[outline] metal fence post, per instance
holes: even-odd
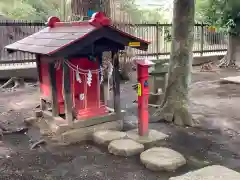
[[[115,21],[114,25],[122,30],[140,37],[145,38],[152,42],[152,44],[149,49],[146,53],[136,50],[130,49],[132,55],[141,56],[153,56],[158,59],[160,59],[162,55],[170,55],[170,41],[171,37],[168,31],[171,29],[172,24],[161,24],[160,22],[151,24],[142,23],[140,24],[134,24],[134,27],[132,24],[123,22]],[[8,64],[14,63],[16,64],[35,61],[35,55],[21,52],[15,53],[10,56],[4,47],[8,44],[16,41],[34,33],[45,27],[45,22],[30,22],[9,20],[5,21],[0,21],[0,29],[3,31],[0,34],[1,43],[0,44],[0,64]],[[199,53],[202,57],[204,53],[209,52],[222,52],[227,51],[227,44],[220,43],[221,46],[219,48],[219,44],[214,46],[208,43],[209,35],[213,36],[209,32],[205,30],[208,25],[201,23],[194,26],[198,29],[197,34],[197,44],[195,44],[196,49],[193,50],[194,53]],[[147,31],[142,31],[147,28]]]
[[[159,58],[159,24],[157,21],[156,26],[156,56],[158,60]]]
[[[22,63],[33,63],[37,60],[34,54],[21,52],[19,51],[15,53],[11,54],[4,48],[7,45],[13,43],[18,40],[22,39],[40,30],[45,27],[45,22],[33,22],[29,21],[11,20],[0,20],[0,40],[1,38],[0,47],[0,65],[4,65],[11,64],[11,66],[15,66],[22,65]]]
[[[62,12],[61,16],[63,17],[59,17],[64,21],[66,20],[66,0],[62,0],[61,3],[62,9],[61,7]]]
[[[201,45],[200,50],[200,55],[203,56],[204,48],[204,25],[202,22],[201,27],[201,37],[200,42],[201,40],[200,44],[201,42],[200,47]]]

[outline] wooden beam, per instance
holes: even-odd
[[[40,94],[41,94],[40,96],[42,95],[42,91],[41,86],[42,82],[41,67],[41,60],[40,62],[41,57],[40,55],[36,55],[36,62],[37,68],[38,78],[39,84]],[[45,110],[46,108],[46,102],[40,97],[40,108],[41,110]]]
[[[102,84],[100,86],[100,101],[104,103],[105,103],[105,99],[104,86],[104,82],[102,82]],[[98,55],[98,57],[100,65],[103,65],[103,61],[102,63],[103,58],[103,54],[101,53],[102,54]],[[102,72],[103,74],[105,73],[103,72]]]
[[[121,116],[120,98],[120,80],[119,63],[119,58],[118,51],[112,51],[112,56],[113,72],[113,92],[114,106],[114,110],[116,114],[117,118],[117,120],[120,120]]]
[[[73,113],[72,104],[73,106],[72,99],[71,87],[70,80],[70,70],[67,64],[63,62],[63,81],[64,95],[65,111],[65,118],[68,122],[69,125],[73,125]]]
[[[52,114],[53,117],[55,117],[59,115],[58,106],[57,92],[56,81],[56,70],[54,66],[54,63],[49,63],[48,65],[49,77],[50,83],[51,97]]]

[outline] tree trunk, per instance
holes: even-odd
[[[131,76],[134,71],[134,66],[133,59],[135,56],[135,55],[132,48],[126,48],[122,53],[120,60],[121,75],[121,79],[124,80],[128,80],[132,79],[130,78]]]
[[[100,6],[99,0],[71,0],[71,6],[72,14],[73,18],[81,18],[85,16],[87,16],[88,9],[89,10],[95,10],[97,6]]]
[[[238,58],[240,58],[238,54],[238,51],[240,47],[240,37],[229,35],[228,42],[228,46],[226,55],[221,60],[219,66],[219,67],[224,68],[230,67],[239,68],[240,59]]]
[[[71,0],[70,5],[71,3],[71,8],[72,18],[75,19],[80,19],[85,16],[87,16],[87,14],[88,10],[101,11],[103,11],[108,15],[110,7],[109,2],[109,0],[76,0]]]
[[[177,125],[187,125],[191,126],[194,125],[191,115],[188,108],[188,95],[189,87],[191,79],[191,72],[193,55],[192,52],[193,45],[194,25],[195,0],[174,0],[174,7],[173,22],[171,55],[170,60],[167,86],[162,104],[154,115],[162,117],[165,120],[169,122],[173,122]]]

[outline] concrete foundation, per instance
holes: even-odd
[[[82,141],[93,140],[93,134],[98,131],[110,130],[121,131],[123,128],[123,120],[117,120],[116,117],[115,113],[109,113],[108,115],[100,117],[93,118],[88,120],[76,120],[74,121],[72,126],[68,124],[66,120],[60,117],[52,117],[51,112],[47,111],[43,111],[43,117],[39,118],[38,122],[37,124],[40,129],[40,132],[45,135],[51,135],[52,139],[55,139],[53,140],[62,144],[68,144],[80,142]],[[122,112],[123,116],[124,112]]]
[[[26,79],[36,80],[38,79],[37,72],[36,63],[34,62],[30,63],[18,63],[0,64],[0,80],[3,80],[8,79],[12,77],[20,77]]]
[[[85,141],[89,140],[93,140],[93,133],[104,130],[114,130],[118,131],[122,130],[123,126],[122,120],[117,120],[119,121],[113,121],[91,126],[83,128],[75,129],[68,131],[65,132],[59,136],[59,142],[66,144],[68,144]]]

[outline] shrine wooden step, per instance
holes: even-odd
[[[80,119],[84,119],[91,118],[99,116],[101,116],[109,114],[109,111],[106,106],[102,105],[104,106],[89,108],[88,108],[80,110],[77,112],[76,113],[77,118]]]

